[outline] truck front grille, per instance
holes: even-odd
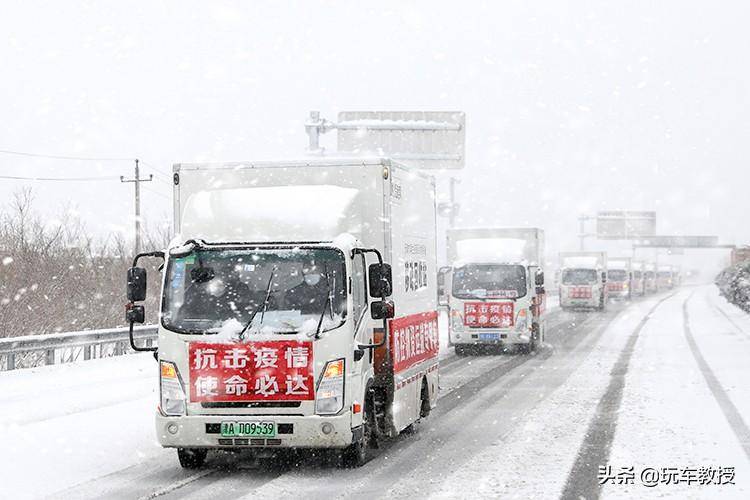
[[[277,401],[275,402],[202,402],[200,407],[209,409],[224,408],[297,408],[301,406],[301,401]]]

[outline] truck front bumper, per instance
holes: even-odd
[[[156,431],[158,440],[163,447],[202,448],[238,448],[242,447],[295,448],[344,448],[352,443],[356,429],[351,429],[351,415],[348,410],[339,415],[331,416],[310,415],[306,416],[263,415],[196,415],[169,417],[156,413]],[[270,438],[240,438],[222,437],[220,433],[220,425],[222,421],[243,422],[276,422],[277,436]]]
[[[560,298],[560,306],[564,308],[594,308],[599,307],[599,297],[597,296],[594,298]]]
[[[511,330],[476,330],[451,331],[451,341],[453,344],[470,345],[502,345],[525,344],[530,343],[531,337],[531,332],[518,332]]]

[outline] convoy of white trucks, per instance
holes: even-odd
[[[156,436],[163,447],[175,448],[183,468],[201,467],[209,450],[272,450],[310,448],[334,453],[344,466],[361,466],[381,441],[397,436],[431,413],[438,398],[439,308],[444,308],[449,341],[458,356],[486,350],[534,353],[544,344],[546,326],[545,241],[543,229],[532,227],[449,228],[446,233],[446,260],[439,269],[436,183],[433,177],[386,157],[321,157],[303,160],[173,165],[174,237],[166,249],[137,254],[127,274],[127,318],[133,351],[152,351],[159,365],[159,402],[155,416]],[[677,286],[680,274],[674,269],[624,258],[607,259],[606,252],[566,252],[559,254],[559,303],[562,309],[606,309],[609,297],[625,299]],[[137,345],[132,326],[144,322],[147,275],[144,259],[163,259],[157,347]],[[463,131],[462,113],[460,122],[447,124],[418,120],[410,125],[389,118],[375,128],[379,138],[383,130],[395,131],[399,148],[409,142],[399,135],[404,131]],[[426,152],[423,138],[416,141],[418,153],[407,158],[462,158],[462,141],[448,141],[459,155]],[[317,134],[334,126],[315,117],[307,126],[313,151],[318,147]]]
[[[447,235],[447,254],[451,267],[445,278],[445,292],[447,296],[450,341],[454,345],[457,356],[467,354],[470,349],[482,346],[488,346],[517,348],[527,353],[532,351],[543,341],[545,328],[544,249],[544,232],[537,228],[471,228],[467,229],[449,229]]]

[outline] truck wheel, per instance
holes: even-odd
[[[458,345],[455,345],[455,352],[456,356],[462,357],[467,355],[468,354],[466,346],[460,344],[456,344]]]
[[[423,379],[421,392],[420,411],[420,418],[424,418],[428,417],[431,411],[429,392],[426,379]]]
[[[540,328],[538,323],[533,323],[532,326],[531,338],[528,347],[529,354],[530,353],[537,350],[540,339]]]
[[[187,448],[178,448],[177,451],[180,464],[183,468],[190,469],[199,468],[204,465],[207,455],[208,450],[197,448],[193,449]]]
[[[374,423],[372,410],[372,406],[369,398],[365,403],[363,410],[363,429],[362,436],[358,441],[353,443],[343,450],[341,457],[341,461],[344,468],[356,468],[365,464],[368,459],[370,444],[372,440],[373,427]]]

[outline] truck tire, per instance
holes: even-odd
[[[423,378],[422,384],[420,402],[420,418],[425,418],[429,416],[431,409],[427,380]]]
[[[456,344],[455,347],[455,352],[456,356],[462,357],[468,355],[467,347],[464,345],[460,344]]]
[[[202,467],[204,465],[207,455],[208,450],[199,448],[178,448],[177,451],[180,464],[184,469],[194,469]]]
[[[353,443],[343,450],[341,454],[341,462],[343,467],[348,468],[357,468],[362,466],[368,461],[370,446],[374,429],[374,417],[371,400],[368,397],[363,408],[363,428],[362,437],[357,441]]]

